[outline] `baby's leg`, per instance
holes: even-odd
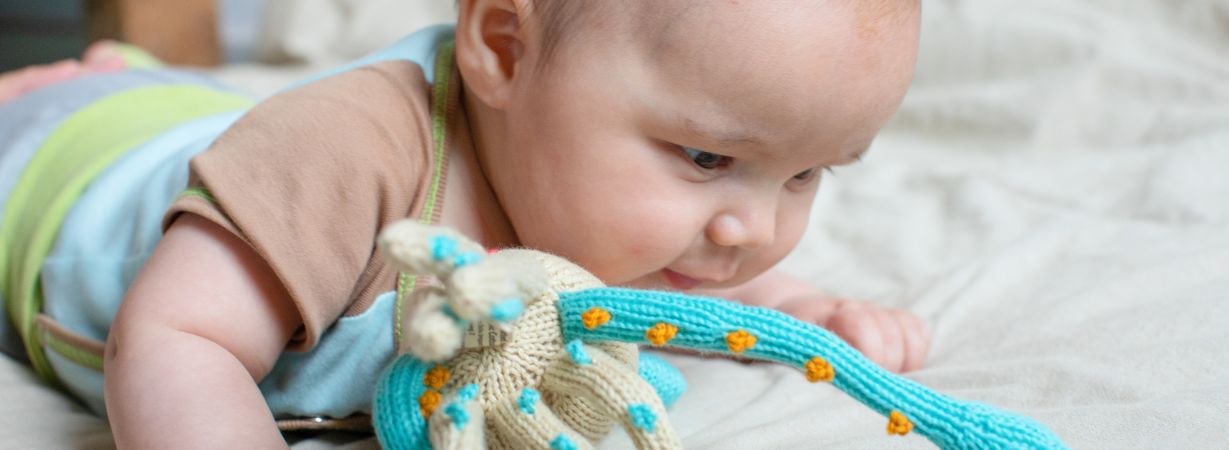
[[[81,60],[64,60],[51,64],[31,66],[6,73],[0,74],[0,104],[6,103],[24,94],[49,85],[69,80],[86,74],[118,71],[126,67],[126,62],[116,43],[112,41],[99,41],[89,46],[84,53]]]

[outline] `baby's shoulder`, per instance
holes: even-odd
[[[255,163],[261,160],[276,164],[287,163],[336,169],[348,172],[356,170],[381,172],[394,167],[419,167],[431,148],[430,89],[419,66],[407,61],[386,61],[354,69],[279,93],[257,104],[220,136],[213,146],[197,159],[208,159],[224,156],[239,158]]]
[[[429,122],[430,87],[420,67],[409,61],[396,60],[380,62],[356,68],[279,93],[259,103],[248,115],[263,120],[282,118],[313,121],[324,120],[340,125],[354,125],[364,120],[377,124],[392,124],[403,125]]]

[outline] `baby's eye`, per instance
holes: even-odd
[[[793,180],[803,182],[807,181],[813,178],[817,174],[817,169],[811,168],[797,174],[793,176]]]
[[[819,175],[821,170],[829,173],[833,173],[833,168],[826,166],[825,167],[808,169],[793,176],[791,181],[798,183],[806,183],[813,179],[817,178]]]
[[[709,170],[728,166],[732,162],[733,158],[726,156],[700,150],[688,147],[682,147],[685,154],[698,166],[704,169]]]

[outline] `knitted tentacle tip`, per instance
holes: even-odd
[[[428,432],[433,449],[466,449],[483,448],[487,446],[484,426],[485,414],[477,399],[480,389],[476,384],[470,384],[462,387],[452,394],[450,401],[442,408],[442,413],[438,412],[431,417],[428,424]]]
[[[505,252],[488,253],[482,246],[451,229],[407,220],[390,225],[379,235],[378,244],[383,254],[399,269],[418,275],[432,275],[441,281],[442,286],[419,289],[414,293],[408,311],[408,325],[406,344],[408,351],[424,361],[443,361],[455,355],[461,348],[465,331],[471,323],[487,321],[506,325],[518,319],[524,312],[530,300],[541,295],[547,289],[547,278],[538,265],[525,265],[510,259]]]
[[[515,260],[514,253],[498,252],[484,257],[481,261],[457,269],[443,280],[451,298],[450,304],[457,315],[465,319],[474,321],[489,320],[505,323],[513,321],[523,313],[528,302],[546,290],[548,277],[536,265],[522,265]]]
[[[382,230],[377,240],[377,245],[387,259],[400,270],[410,273],[446,276],[459,267],[463,267],[478,262],[483,258],[485,251],[483,247],[457,232],[449,228],[423,224],[410,220],[405,220],[394,223]]]

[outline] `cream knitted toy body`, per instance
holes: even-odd
[[[803,371],[810,382],[829,382],[888,418],[887,433],[903,435],[915,430],[943,448],[1064,448],[1060,440],[1044,427],[1028,419],[979,404],[951,399],[879,368],[831,333],[773,310],[743,306],[728,301],[666,292],[609,288],[583,269],[556,256],[528,250],[506,250],[487,255],[482,247],[449,229],[404,220],[383,231],[378,245],[405,272],[435,276],[443,286],[420,289],[412,300],[407,339],[409,354],[403,355],[387,370],[377,388],[374,406],[376,432],[383,447],[396,449],[545,448],[560,450],[589,448],[619,422],[639,449],[676,449],[682,447],[667,419],[663,401],[679,394],[669,382],[655,387],[646,379],[670,379],[671,373],[652,366],[638,367],[638,343],[731,354],[787,364]],[[466,329],[481,323],[480,344],[463,346]]]

